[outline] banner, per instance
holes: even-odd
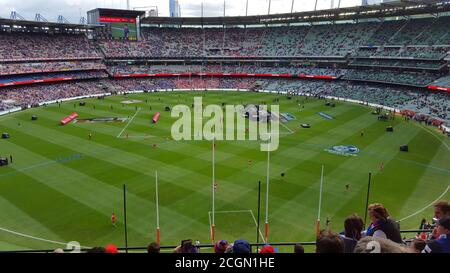
[[[435,90],[450,92],[450,88],[437,86],[428,86],[428,89]]]
[[[76,113],[72,113],[71,115],[65,118],[60,121],[61,125],[65,126],[66,125],[74,120],[78,117],[78,114]]]
[[[28,85],[38,83],[42,83],[57,82],[73,80],[75,79],[72,77],[65,77],[63,78],[51,78],[36,80],[32,80],[16,82],[0,83],[0,87],[13,86],[24,85]]]

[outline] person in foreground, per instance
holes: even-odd
[[[345,245],[344,246],[344,241],[341,236],[336,233],[329,231],[322,231],[319,235],[316,241],[316,253],[324,254],[325,253],[344,253]]]
[[[386,208],[382,204],[376,203],[377,204],[372,204],[368,207],[368,211],[371,223],[364,235],[366,236],[386,238],[394,242],[399,244],[403,243],[402,238],[400,233],[400,229],[399,224],[392,219],[389,214]]]
[[[423,253],[450,253],[450,217],[446,217],[440,219],[437,224],[437,235],[436,233],[438,239],[429,241],[422,252]]]

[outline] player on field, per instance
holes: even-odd
[[[111,221],[113,226],[116,227],[116,224],[117,218],[114,212],[113,212],[111,217]]]

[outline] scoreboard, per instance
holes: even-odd
[[[134,40],[138,39],[137,31],[136,18],[111,17],[105,16],[100,16],[99,23],[104,26],[104,34],[110,39]]]
[[[96,29],[95,34],[97,39],[108,39],[125,40],[134,41],[139,40],[140,35],[139,30],[140,30],[138,18],[145,15],[145,12],[139,11],[126,10],[108,9],[96,9],[94,10],[88,11],[88,23],[103,26],[100,28]]]

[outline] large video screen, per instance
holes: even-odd
[[[100,24],[104,25],[105,29],[103,34],[104,38],[114,39],[129,40],[137,40],[137,31],[136,18],[130,18],[112,17],[100,16]]]

